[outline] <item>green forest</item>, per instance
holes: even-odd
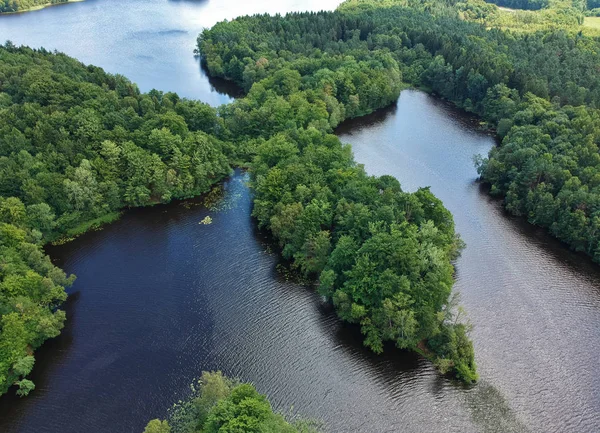
[[[111,75],[61,54],[7,44],[0,48],[0,259],[0,393],[17,384],[18,394],[27,394],[35,385],[25,378],[34,365],[34,351],[47,339],[59,334],[65,314],[58,308],[74,278],[53,266],[42,250],[47,242],[61,242],[117,217],[122,209],[156,204],[200,194],[229,174],[232,166],[249,166],[255,196],[253,213],[260,227],[270,230],[294,270],[317,283],[319,292],[334,304],[340,318],[361,327],[366,345],[379,354],[389,341],[399,348],[415,350],[432,359],[439,369],[470,383],[477,378],[473,349],[456,297],[452,296],[453,264],[463,245],[455,230],[452,216],[426,187],[407,194],[395,178],[370,176],[354,161],[351,149],[331,134],[343,120],[367,114],[393,103],[406,86],[420,87],[482,117],[502,142],[476,164],[482,179],[504,202],[507,210],[543,227],[572,248],[600,261],[600,159],[599,152],[600,64],[598,40],[593,31],[583,28],[583,7],[559,2],[537,11],[505,12],[481,1],[451,2],[404,0],[349,0],[333,12],[244,17],[218,24],[198,36],[198,50],[211,75],[233,80],[246,91],[246,96],[218,109],[157,90],[144,94],[123,76]]]
[[[216,138],[213,132],[221,126],[214,110],[205,104],[179,99],[176,95],[157,92],[143,94],[124,77],[108,75],[99,68],[84,65],[64,55],[17,47],[9,43],[0,47],[0,395],[15,383],[21,395],[27,394],[35,385],[25,378],[34,365],[33,352],[47,339],[58,335],[65,320],[64,312],[57,308],[67,297],[64,288],[73,283],[74,276],[67,276],[44,255],[42,246],[52,240],[61,242],[98,225],[115,219],[122,208],[149,205],[197,195],[207,191],[211,185],[230,173],[229,159],[233,156],[232,145]]]
[[[481,181],[509,212],[545,229],[570,248],[600,263],[600,26],[597,0],[494,0],[497,5],[523,10],[504,10],[480,0],[346,0],[336,11],[247,16],[219,23],[198,35],[196,52],[212,76],[233,81],[244,90],[244,96],[218,108],[155,89],[144,94],[126,78],[80,62],[61,53],[15,46],[11,41],[0,46],[0,395],[12,390],[24,397],[36,388],[28,377],[35,365],[35,352],[45,341],[59,335],[67,318],[61,307],[75,278],[54,265],[43,246],[62,243],[117,219],[126,209],[160,204],[201,195],[230,174],[234,166],[249,170],[255,222],[276,242],[286,266],[334,307],[340,319],[360,329],[365,346],[377,354],[394,348],[418,352],[432,362],[440,372],[469,385],[478,379],[471,328],[454,287],[455,261],[465,246],[455,229],[453,216],[426,185],[411,194],[392,176],[369,176],[350,148],[335,136],[335,129],[345,120],[363,116],[395,103],[403,89],[414,86],[477,115],[499,141],[487,156],[473,158]],[[151,420],[144,433],[239,432],[318,433],[320,427],[307,421],[291,422],[273,410],[268,400],[252,386],[216,373],[203,373],[190,398],[173,406],[166,420]],[[24,10],[50,2],[17,0],[0,2],[0,13]]]
[[[369,47],[356,24],[362,20],[348,19],[339,13],[306,13],[272,17],[267,15],[242,18],[218,24],[198,37],[198,48],[212,74],[234,80],[249,91],[246,97],[220,109],[219,113],[232,137],[246,137],[252,162],[250,166],[255,197],[253,214],[261,227],[267,228],[279,242],[283,255],[304,276],[319,279],[319,291],[335,304],[339,316],[346,321],[360,325],[367,346],[377,353],[383,352],[386,341],[430,356],[442,371],[451,371],[467,383],[477,379],[472,344],[467,336],[468,326],[455,319],[459,313],[450,301],[454,269],[451,262],[459,253],[462,243],[456,234],[452,216],[428,189],[405,194],[397,180],[388,176],[370,178],[353,159],[351,149],[328,133],[343,120],[369,113],[396,100],[403,85],[401,67],[388,49]]]
[[[0,0],[0,13],[7,13],[14,12],[25,11],[36,8],[55,4],[66,3],[73,0]]]
[[[221,372],[203,372],[202,376],[192,388],[192,395],[186,400],[175,405],[170,411],[169,420],[162,420],[156,419],[149,422],[143,433],[214,433],[233,432],[280,433],[318,433],[320,430],[314,422],[300,420],[292,423],[286,421],[282,415],[274,413],[269,402],[265,396],[258,393],[253,385],[237,381],[223,376]]]
[[[331,295],[344,319],[361,324],[369,346],[381,352],[383,341],[392,340],[400,347],[416,349],[420,341],[429,338],[430,345],[420,349],[433,358],[443,371],[453,371],[467,381],[476,378],[472,346],[466,335],[467,325],[452,322],[448,300],[453,282],[451,261],[461,247],[450,214],[427,189],[407,195],[393,178],[371,178],[354,162],[350,149],[329,133],[343,118],[367,113],[395,101],[402,86],[398,65],[390,56],[334,60],[341,78],[348,83],[347,108],[338,99],[312,89],[301,89],[301,77],[293,71],[283,71],[252,87],[247,97],[218,110],[197,102],[179,99],[175,94],[153,91],[144,95],[124,77],[108,75],[98,68],[84,65],[64,55],[7,44],[0,49],[1,119],[0,183],[2,234],[0,366],[2,393],[15,383],[20,394],[27,394],[35,385],[24,377],[33,369],[35,349],[45,340],[59,334],[65,315],[58,307],[65,298],[64,288],[74,280],[50,264],[41,247],[49,241],[61,242],[115,218],[123,208],[148,205],[198,195],[228,174],[232,165],[251,164],[256,185],[255,212],[261,225],[272,230],[285,248],[284,253],[305,276],[315,277],[324,272],[320,290]],[[375,286],[350,276],[368,265]],[[387,250],[401,247],[404,253],[388,258]],[[347,209],[355,209],[356,215],[348,219]],[[279,217],[277,227],[270,223]]]
[[[583,252],[600,262],[599,120],[600,94],[600,63],[598,38],[583,34],[575,9],[554,9],[539,23],[525,24],[516,18],[511,29],[504,28],[508,13],[500,16],[494,6],[476,1],[460,3],[349,0],[335,12],[292,14],[283,17],[253,16],[219,24],[199,36],[199,45],[211,73],[229,78],[248,88],[254,83],[259,89],[264,78],[294,73],[301,78],[303,91],[318,89],[328,108],[330,125],[335,126],[339,118],[356,114],[347,107],[365,100],[350,94],[354,90],[339,77],[346,69],[335,64],[336,59],[387,59],[371,70],[387,69],[390,74],[398,69],[404,81],[432,92],[485,119],[503,141],[488,157],[477,163],[483,180],[491,185],[491,193],[503,197],[507,208],[512,214],[525,216],[531,223],[544,227],[575,250]],[[380,86],[364,94],[365,98],[385,99],[385,90]],[[334,106],[327,102],[331,95],[342,104]],[[355,80],[356,96],[363,80]]]
[[[361,325],[367,346],[380,353],[386,340],[400,347],[417,350],[433,359],[443,372],[450,371],[467,382],[476,379],[473,348],[467,336],[468,326],[455,320],[455,302],[449,302],[453,281],[452,261],[462,245],[455,233],[451,215],[427,189],[405,194],[395,179],[369,177],[353,160],[351,150],[330,133],[342,120],[372,112],[395,101],[403,85],[399,64],[387,50],[364,50],[357,31],[336,55],[288,55],[299,66],[274,70],[277,59],[257,59],[252,70],[239,71],[236,79],[245,79],[246,97],[216,111],[201,103],[180,99],[176,94],[153,91],[143,95],[124,77],[105,74],[100,68],[84,65],[63,55],[6,44],[0,51],[1,119],[0,191],[4,229],[1,304],[0,365],[2,393],[15,383],[23,395],[35,386],[24,378],[33,366],[33,351],[46,339],[58,334],[65,316],[57,307],[65,297],[63,288],[73,281],[56,269],[39,268],[24,249],[34,249],[43,260],[42,246],[49,241],[62,241],[117,217],[122,208],[156,204],[200,194],[229,173],[231,165],[250,164],[256,193],[254,212],[261,226],[270,229],[282,245],[284,257],[292,261],[294,268],[309,278],[320,278],[320,291],[334,302],[342,319]]]

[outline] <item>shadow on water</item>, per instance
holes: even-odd
[[[472,420],[480,427],[482,433],[529,433],[530,430],[520,421],[506,399],[498,389],[491,384],[481,381],[468,392],[463,394],[461,400],[471,413]]]
[[[244,96],[244,90],[233,81],[211,76],[209,73],[207,68],[200,56],[195,56],[198,63],[201,76],[209,82],[212,90],[222,95],[226,95],[230,98],[235,99],[240,98]],[[193,1],[191,0],[175,0],[178,1]]]
[[[370,114],[356,118],[347,119],[338,125],[335,129],[335,135],[342,135],[347,134],[352,135],[353,131],[358,131],[365,127],[373,126],[384,122],[395,115],[398,109],[398,102],[377,110]]]
[[[554,261],[577,275],[584,275],[588,278],[597,282],[597,285],[588,286],[595,290],[596,295],[600,295],[600,266],[595,262],[586,253],[571,250],[567,244],[552,236],[546,228],[534,225],[528,222],[526,217],[513,215],[504,208],[502,198],[495,197],[489,194],[490,186],[480,182],[477,182],[478,193],[481,201],[486,202],[497,209],[499,214],[510,226],[514,228],[519,235],[528,242],[542,247],[545,253],[550,255]]]

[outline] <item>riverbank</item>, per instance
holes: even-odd
[[[44,9],[51,6],[57,6],[70,3],[82,2],[86,0],[68,0],[63,2],[55,3],[49,3],[33,6],[29,8],[16,11],[8,12],[0,12],[0,16],[5,15],[9,15],[20,14],[28,12],[36,11]]]
[[[210,197],[217,186],[223,182],[227,178],[231,176],[236,168],[244,169],[243,164],[232,164],[233,169],[229,175],[220,177],[214,180],[210,185],[208,189],[190,197],[175,198],[166,202],[158,202],[147,205],[122,209],[118,211],[108,213],[99,217],[79,223],[78,225],[68,230],[63,234],[54,239],[49,240],[48,243],[54,246],[58,246],[63,245],[74,240],[78,237],[88,232],[100,230],[105,226],[114,222],[120,219],[124,212],[131,209],[145,208],[154,206],[180,202],[191,199],[200,199],[207,196],[206,203],[216,199]]]

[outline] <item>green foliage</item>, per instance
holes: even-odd
[[[230,23],[224,22],[204,31],[198,38],[198,47],[211,74],[233,80],[250,92],[246,97],[222,109],[222,115],[233,136],[267,137],[291,128],[314,126],[320,128],[333,128],[345,119],[363,115],[390,104],[396,100],[402,87],[402,76],[398,64],[386,49],[370,51],[367,42],[361,39],[359,30],[347,29],[330,13],[289,14],[285,17],[262,15],[240,18]]]
[[[166,420],[162,421],[158,419],[153,419],[155,420],[151,420],[145,428],[143,433],[171,433],[171,429],[168,422]]]
[[[450,262],[458,253],[461,244],[455,232],[452,216],[428,189],[421,189],[414,193],[403,192],[397,180],[387,175],[379,178],[367,176],[362,167],[355,164],[349,149],[334,136],[309,128],[275,136],[260,146],[251,168],[255,198],[254,214],[260,225],[270,229],[282,248],[284,257],[293,260],[293,266],[307,276],[320,275],[320,293],[332,300],[340,317],[349,322],[359,324],[365,337],[365,345],[379,354],[385,341],[393,341],[397,347],[416,350],[421,341],[436,338],[441,332],[449,335],[454,332],[438,314],[446,307],[453,283],[453,267]],[[463,331],[452,348],[441,344],[431,346],[437,355],[452,359],[448,369],[469,382],[476,377],[471,344]],[[284,141],[301,152],[279,152]],[[467,366],[465,373],[458,369]]]
[[[391,48],[401,50],[406,37],[399,32],[381,28],[381,35],[374,31],[382,25],[369,14],[356,16],[339,12],[289,14],[285,16],[256,15],[218,24],[198,37],[198,49],[212,74],[234,80],[249,91],[246,97],[220,109],[224,124],[234,140],[253,140],[251,172],[255,194],[253,214],[261,227],[269,229],[280,244],[283,255],[303,276],[320,279],[320,292],[333,302],[340,317],[361,327],[367,347],[381,353],[385,341],[391,341],[401,348],[416,350],[420,342],[437,336],[447,325],[438,317],[447,302],[453,285],[453,260],[462,244],[455,233],[452,216],[427,188],[412,194],[403,192],[397,180],[388,176],[370,177],[355,163],[349,146],[343,146],[330,131],[344,119],[365,114],[394,102],[402,88],[400,58]],[[453,358],[461,355],[444,347],[443,356],[452,357],[451,371],[464,380],[476,377],[472,349],[467,363]],[[485,83],[478,75],[468,81],[472,95],[485,94]],[[462,375],[457,368],[462,365],[469,365],[470,371]],[[458,340],[458,345],[471,344],[468,340]]]
[[[19,200],[0,199],[0,222],[0,231],[0,393],[5,393],[11,384],[19,385],[18,395],[27,395],[35,386],[29,381],[19,379],[30,373],[35,361],[31,353],[47,339],[57,336],[62,328],[65,316],[63,311],[55,309],[67,297],[64,288],[72,284],[74,277],[67,277],[60,269],[56,268],[44,254],[39,244],[39,238],[34,231],[26,227],[26,214],[20,212]]]
[[[27,379],[22,379],[17,383],[19,387],[19,388],[16,393],[19,397],[27,396],[31,391],[35,389],[35,384],[31,381]]]
[[[44,6],[68,2],[70,0],[0,0],[0,13],[4,13],[24,11],[31,9],[35,9]]]
[[[388,1],[353,0],[341,5],[342,23],[354,18],[373,51],[388,47],[400,66],[404,77],[481,116],[496,128],[503,140],[478,167],[482,179],[491,184],[492,193],[504,197],[507,209],[514,214],[526,216],[530,222],[544,227],[575,250],[583,252],[600,262],[600,214],[598,149],[599,137],[600,75],[599,39],[584,36],[573,23],[556,18],[553,26],[525,33],[490,28],[490,17],[495,13],[492,6],[476,1],[452,4]],[[550,8],[541,12],[527,12],[533,17],[543,17],[542,22],[548,22],[548,12],[566,17],[571,13],[563,12],[564,2],[554,2]]]
[[[145,95],[123,77],[106,74],[99,68],[85,66],[66,56],[7,44],[0,47],[0,395],[14,384],[19,385],[18,395],[25,395],[33,389],[32,382],[20,379],[29,373],[33,365],[32,353],[47,339],[59,335],[66,315],[58,307],[66,298],[65,288],[72,284],[74,277],[68,277],[43,254],[42,245],[58,238],[67,239],[116,219],[123,207],[144,206],[196,195],[207,191],[212,185],[230,172],[229,157],[235,158],[230,145],[215,136],[220,124],[215,110],[205,104],[179,99],[178,95],[153,91]]]
[[[169,421],[152,420],[147,426],[144,433],[292,433],[318,433],[317,429],[310,423],[306,422],[288,423],[281,415],[274,413],[266,397],[258,393],[254,386],[247,384],[241,384],[236,381],[226,378],[221,372],[203,372],[201,378],[196,386],[192,387],[192,396],[184,402],[177,404],[171,412]]]

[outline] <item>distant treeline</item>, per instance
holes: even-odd
[[[42,6],[61,3],[65,3],[70,0],[0,0],[0,13],[24,11],[37,7]]]
[[[282,415],[274,413],[269,402],[265,396],[257,392],[253,385],[236,381],[223,376],[220,372],[203,372],[201,379],[192,387],[193,391],[191,396],[186,400],[177,404],[171,409],[168,420],[162,420],[156,419],[149,422],[143,433],[222,433],[226,432],[237,433],[318,433],[320,430],[314,422],[304,421],[288,422]]]

